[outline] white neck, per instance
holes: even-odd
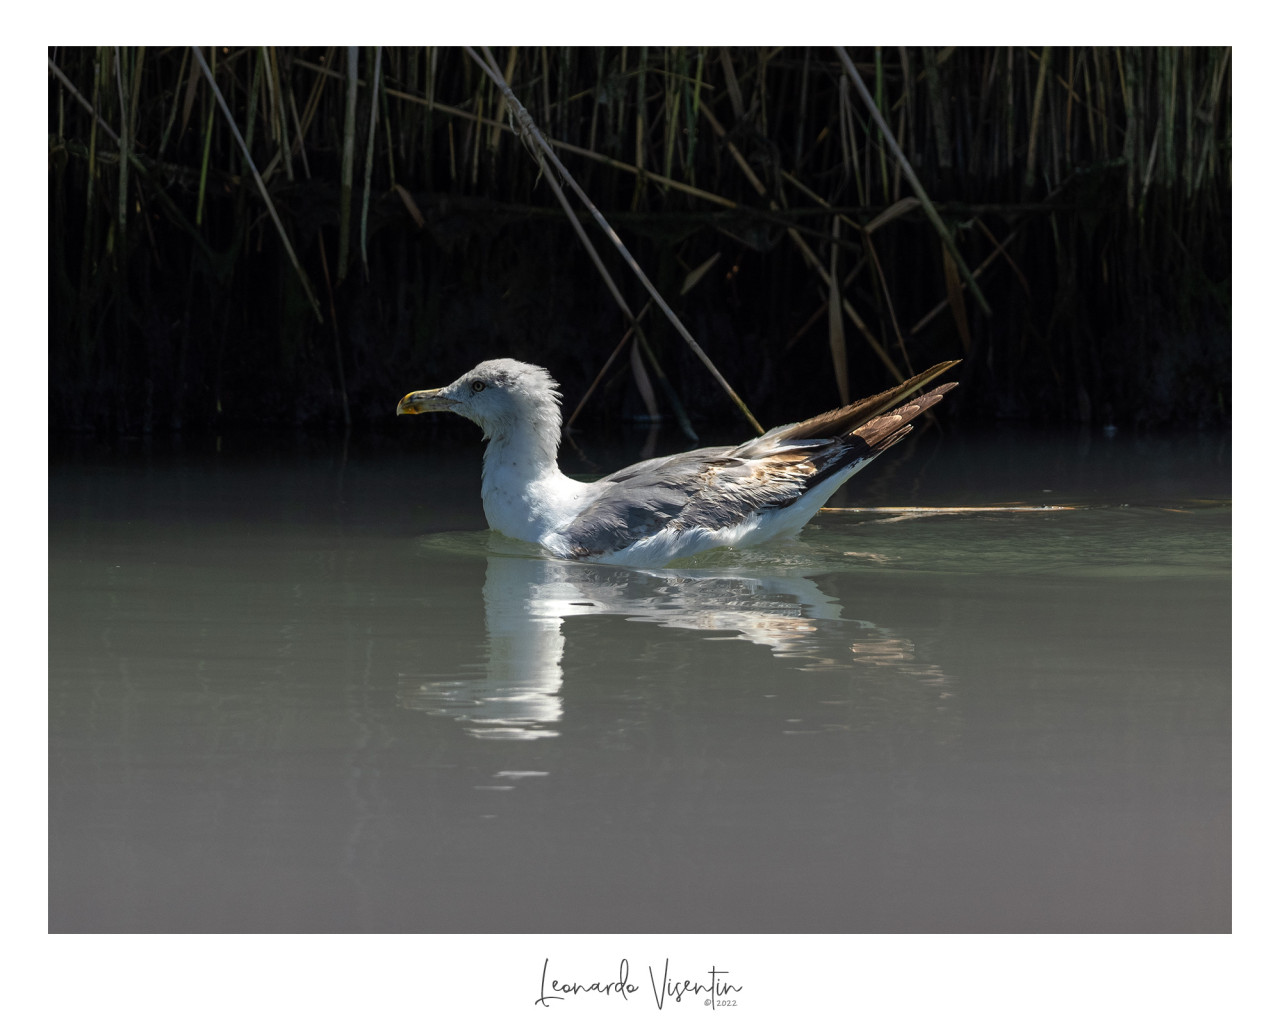
[[[546,535],[558,529],[580,510],[588,486],[568,478],[559,470],[556,458],[559,440],[559,419],[530,420],[517,433],[511,424],[488,429],[489,442],[484,457],[482,479],[482,499],[487,520],[492,528],[512,538],[537,543]]]

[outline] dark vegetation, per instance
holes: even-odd
[[[1224,426],[1230,420],[1231,56],[1230,48],[873,48],[837,49],[835,48],[497,48],[492,55],[514,95],[710,357],[763,424],[788,420],[882,388],[943,358],[965,357],[956,416],[1102,424]],[[563,383],[570,411],[618,351],[578,418],[585,423],[655,410],[702,423],[743,419],[589,218],[583,222],[636,319],[637,334],[611,296],[476,54],[453,48],[101,48],[49,49],[50,427],[115,435],[255,423],[364,424],[390,419],[403,392],[449,381],[479,359],[506,354],[547,365]]]

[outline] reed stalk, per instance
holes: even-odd
[[[276,227],[282,244],[297,275],[318,322],[324,322],[319,306],[306,275],[289,240],[288,235],[255,164],[214,79],[211,67],[205,61],[198,48],[193,48],[193,56],[208,82],[215,101],[222,110],[232,134],[240,148],[257,186],[261,197]]]
[[[880,127],[887,145],[898,161],[898,166],[911,184],[926,214],[938,232],[950,256],[961,272],[983,311],[990,316],[992,310],[983,296],[958,249],[953,236],[938,214],[928,195],[880,112],[852,62],[843,48],[836,48],[846,72],[869,109],[871,115]]]
[[[382,47],[376,47],[372,80],[372,91],[369,109],[369,123],[364,167],[365,171],[362,195],[360,226],[360,238],[361,260],[366,280],[369,280],[368,254],[367,247],[368,216],[375,150],[379,92],[378,88],[381,78]]]
[[[486,52],[486,60],[471,52],[475,60],[507,96],[508,102],[514,110],[523,135],[539,148],[539,158],[545,157],[575,192],[645,288],[694,353],[710,372],[759,435],[764,429],[662,297],[605,218],[581,189],[539,132],[528,114],[502,78],[491,55]],[[572,221],[619,304],[633,321],[625,302],[603,267],[575,217]],[[552,181],[552,186],[567,213],[572,213],[558,186]]]
[[[339,210],[339,234],[337,264],[337,282],[341,283],[346,277],[350,238],[351,207],[354,175],[356,116],[358,100],[358,47],[347,47],[346,101],[342,147]]]
[[[340,362],[353,423],[399,381],[405,361],[448,363],[487,338],[571,369],[600,291],[589,253],[564,244],[580,231],[536,199],[553,178],[581,219],[623,230],[644,296],[673,296],[685,271],[724,251],[684,318],[695,333],[652,326],[626,343],[653,399],[669,388],[696,406],[699,340],[712,342],[722,380],[752,386],[752,408],[808,388],[837,401],[859,379],[888,378],[962,351],[973,404],[1067,420],[1145,398],[1134,418],[1157,419],[1181,406],[1220,419],[1229,409],[1229,359],[1181,340],[1218,339],[1230,319],[1231,183],[1231,49],[1222,47],[504,48],[482,65],[463,48],[374,48],[359,52],[281,46],[254,48],[50,48],[50,164],[51,322],[73,344],[51,346],[51,372],[77,386],[50,403],[63,417],[102,408],[102,426],[151,426],[147,397],[173,399],[175,425],[255,409],[249,398],[271,381],[339,421],[332,362]],[[534,163],[506,138],[510,131],[537,148],[506,93],[519,98],[550,153]],[[317,332],[320,305],[310,284],[328,269],[330,329]],[[467,317],[476,284],[503,289]],[[578,160],[573,185],[553,160]],[[363,277],[352,282],[357,236]]]

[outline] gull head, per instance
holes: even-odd
[[[544,368],[510,359],[492,359],[481,363],[446,387],[410,392],[397,405],[397,415],[447,411],[464,417],[480,426],[486,439],[501,440],[528,433],[549,445],[553,455],[559,443],[561,418],[559,385]]]

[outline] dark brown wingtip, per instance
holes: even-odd
[[[918,390],[959,364],[961,360],[949,360],[937,364],[905,381],[896,387],[855,402],[850,405],[810,418],[790,428],[786,434],[789,439],[797,440],[840,436],[849,433],[905,401]],[[953,382],[945,386],[944,391],[958,385]]]
[[[946,372],[960,364],[963,360],[957,359],[938,363],[921,373],[905,381],[897,387],[874,397],[878,398],[888,394],[903,398],[936,379]],[[855,406],[865,402],[854,402]],[[869,401],[874,399],[863,399]]]
[[[851,431],[849,435],[862,438],[873,454],[878,454],[899,441],[910,428],[911,421],[930,409],[949,391],[957,386],[957,381],[942,384],[886,413],[873,417]]]

